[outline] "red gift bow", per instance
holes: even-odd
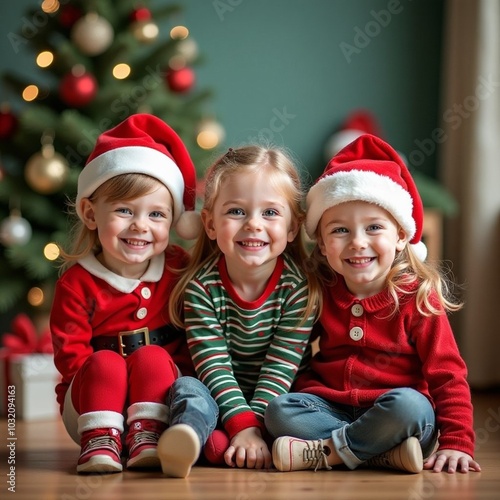
[[[53,347],[49,328],[44,331],[39,336],[33,323],[27,315],[20,313],[11,322],[12,333],[5,333],[2,337],[2,342],[5,348],[11,353],[16,354],[39,353],[53,353]]]

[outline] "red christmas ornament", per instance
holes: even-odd
[[[195,74],[193,70],[189,67],[185,67],[180,69],[174,70],[169,70],[166,75],[166,79],[168,86],[170,90],[177,93],[181,93],[189,91],[193,86],[195,82]]]
[[[86,105],[92,101],[96,94],[98,89],[98,85],[94,76],[84,70],[77,69],[66,75],[62,78],[59,89],[60,97],[67,105],[74,107],[81,107]]]
[[[0,139],[9,139],[13,136],[17,129],[18,124],[18,120],[16,116],[8,109],[0,109]]]
[[[79,8],[73,5],[69,4],[61,8],[59,16],[59,21],[61,25],[65,28],[69,29],[82,17],[83,13]]]
[[[151,18],[151,13],[149,9],[145,7],[139,7],[141,8],[134,9],[130,16],[131,23],[132,22],[143,21],[150,20]]]

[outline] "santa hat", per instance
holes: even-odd
[[[423,223],[423,204],[413,179],[404,162],[393,148],[381,139],[369,134],[365,134],[349,144],[330,160],[324,172],[307,194],[307,214],[305,226],[307,233],[311,238],[315,238],[317,227],[324,212],[331,207],[350,201],[363,201],[376,204],[388,211],[403,228],[413,249],[421,261],[425,260],[428,251],[421,240]]]
[[[325,145],[326,162],[335,155],[342,149],[361,135],[365,134],[369,134],[381,137],[382,135],[379,125],[374,115],[370,112],[364,109],[360,109],[352,112],[348,115],[337,132],[332,135]]]
[[[76,201],[77,213],[82,218],[79,205],[82,198],[87,198],[102,184],[115,176],[131,173],[145,174],[158,180],[167,187],[173,199],[173,225],[180,237],[186,239],[195,239],[201,229],[201,221],[198,213],[194,211],[196,195],[196,171],[186,147],[176,132],[158,117],[148,114],[134,114],[113,128],[101,134],[78,179],[78,189]]]

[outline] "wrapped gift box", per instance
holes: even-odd
[[[0,357],[0,387],[1,403],[0,407],[2,418],[7,415],[7,396],[10,396],[11,409],[15,404],[15,413],[16,419],[27,420],[39,420],[55,418],[59,415],[59,409],[56,401],[55,388],[60,379],[60,375],[55,367],[52,354],[31,353],[33,354],[12,354]]]

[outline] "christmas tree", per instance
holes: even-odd
[[[7,35],[14,49],[26,44],[34,51],[34,70],[30,79],[10,73],[3,75],[3,84],[9,91],[9,99],[0,105],[0,313],[50,307],[51,291],[58,274],[59,247],[68,243],[68,201],[75,198],[77,178],[99,134],[137,112],[149,112],[163,119],[181,136],[199,169],[205,166],[208,152],[222,140],[223,130],[205,108],[211,91],[196,89],[193,66],[199,61],[197,45],[186,27],[174,25],[181,7],[169,4],[154,8],[145,0],[138,5],[137,0],[44,0],[41,5],[28,12],[18,33]]]

